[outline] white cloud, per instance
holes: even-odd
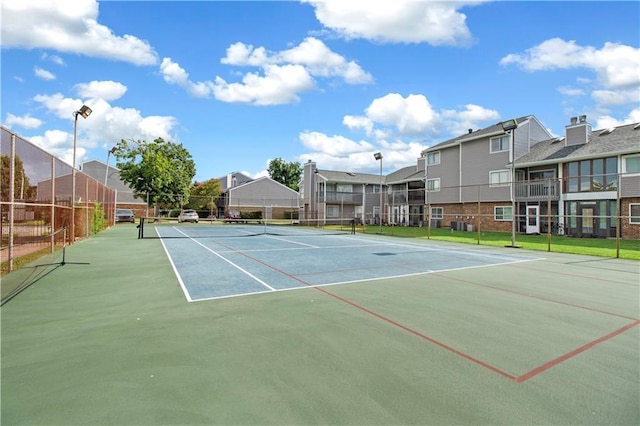
[[[206,98],[212,96],[213,94],[214,83],[209,81],[201,82],[192,82],[189,78],[189,74],[177,63],[170,58],[167,57],[162,60],[160,67],[160,71],[166,83],[178,85],[188,92],[190,95],[201,98]]]
[[[41,136],[33,136],[28,139],[31,142],[70,165],[73,165],[73,135],[74,134],[59,130],[48,130]],[[86,154],[86,149],[79,145],[76,150],[76,158],[83,158]]]
[[[15,126],[20,127],[26,129],[34,129],[40,127],[43,123],[43,121],[37,118],[33,117],[29,114],[26,114],[22,116],[17,116],[13,114],[8,113],[4,123],[7,127],[11,127]]]
[[[94,112],[86,119],[78,122],[77,157],[78,164],[85,160],[87,148],[94,148],[100,146],[111,147],[122,139],[151,140],[161,137],[167,140],[177,140],[172,133],[178,121],[172,116],[143,116],[138,110],[131,108],[113,107],[105,99],[92,98],[84,101]],[[47,130],[44,135],[30,138],[33,142],[72,165],[72,157],[73,133],[59,130]],[[42,106],[47,112],[64,119],[73,120],[73,112],[79,109],[84,102],[79,99],[66,98],[61,94],[57,93],[52,95],[38,95],[33,99]]]
[[[333,156],[342,156],[357,153],[368,152],[374,149],[373,145],[366,141],[361,141],[357,142],[340,135],[329,136],[319,132],[304,132],[299,135],[299,137],[302,143],[306,148],[310,149],[314,152],[321,152],[329,154]]]
[[[288,64],[301,65],[305,67],[312,76],[325,78],[334,77],[343,78],[348,84],[364,84],[373,82],[373,77],[353,61],[348,61],[342,56],[332,51],[320,39],[309,37],[298,45],[290,49],[277,52],[271,52],[262,47],[254,48],[254,46],[238,42],[231,45],[227,50],[227,55],[221,59],[221,63],[229,65],[263,67],[267,65],[277,64],[282,65]]]
[[[309,151],[299,156],[296,160],[303,163],[312,158],[322,168],[334,170],[373,173],[378,173],[380,165],[373,157],[374,152],[382,151],[384,156],[383,161],[383,167],[385,171],[390,171],[416,164],[417,159],[427,146],[419,142],[405,142],[397,140],[392,142],[382,141],[377,145],[364,141],[355,141],[339,135],[330,136],[319,132],[304,132],[299,135],[301,142]]]
[[[464,106],[464,110],[443,110],[442,115],[443,119],[445,119],[447,127],[452,134],[462,134],[466,132],[470,129],[476,129],[479,127],[478,123],[484,123],[499,119],[500,115],[497,111],[488,109],[477,105],[469,104]]]
[[[231,103],[243,103],[255,105],[275,105],[300,102],[300,93],[314,89],[316,85],[314,78],[340,78],[349,84],[365,84],[373,81],[372,76],[361,68],[357,63],[350,61],[332,51],[320,40],[309,37],[297,46],[280,52],[271,52],[262,47],[256,48],[238,41],[227,48],[226,55],[220,61],[226,65],[259,67],[260,71],[245,73],[241,82],[229,82],[218,75],[213,81],[195,82],[191,80],[187,71],[171,58],[163,58],[160,67],[160,72],[166,82],[180,86],[190,94],[197,97],[208,97],[213,96],[218,100]]]
[[[596,118],[596,129],[602,129],[606,128],[615,127],[627,124],[631,124],[640,122],[640,108],[635,108],[629,112],[625,118],[621,120],[615,118],[607,115],[602,115]]]
[[[640,100],[640,85],[639,87],[627,90],[595,90],[592,92],[592,96],[600,105],[607,106],[614,106],[630,104],[636,103],[637,105]]]
[[[371,135],[373,131],[374,122],[370,119],[366,117],[362,116],[357,116],[347,115],[343,117],[343,125],[347,126],[351,131],[364,130],[367,135]]]
[[[510,54],[501,59],[501,65],[515,64],[530,72],[559,69],[584,68],[591,69],[596,73],[601,84],[607,88],[626,88],[640,84],[640,49],[629,46],[608,42],[600,49],[590,46],[580,46],[574,41],[566,41],[559,38],[552,38],[519,54]]]
[[[229,83],[220,77],[216,78],[215,85],[213,89],[216,99],[226,102],[235,102],[259,105],[275,105],[299,102],[299,93],[313,89],[315,85],[313,80],[305,68],[299,65],[266,65],[264,69],[264,76],[248,72],[243,78],[241,83]]]
[[[374,99],[370,105],[366,108],[365,113],[366,118],[376,123],[386,126],[394,126],[401,135],[412,135],[423,134],[433,129],[437,124],[439,119],[438,116],[425,96],[410,94],[406,98],[397,93],[390,93],[380,98]]]
[[[312,75],[322,77],[342,77],[347,83],[356,84],[370,83],[374,80],[371,75],[363,70],[358,64],[352,61],[347,62],[344,57],[332,51],[319,39],[312,37],[308,37],[304,41],[294,48],[280,52],[277,56],[277,63],[286,63],[297,64],[305,66]]]
[[[584,96],[585,94],[584,90],[582,89],[563,86],[564,87],[558,87],[557,90],[560,94],[562,94],[566,96]]]
[[[49,54],[45,52],[41,55],[41,59],[43,60],[52,62],[60,66],[62,66],[66,65],[63,59],[60,57],[56,55]]]
[[[376,0],[302,0],[315,8],[315,15],[320,23],[346,39],[362,38],[385,43],[428,43],[434,45],[468,45],[473,38],[466,24],[466,16],[458,10],[468,5],[481,3],[477,1],[434,2],[426,1],[396,0],[394,1]]]
[[[157,63],[157,54],[148,42],[127,34],[120,36],[114,34],[112,30],[98,22],[98,12],[99,6],[97,0],[59,0],[53,1],[31,0],[2,0],[1,5],[2,25],[0,38],[3,48],[50,49],[58,51],[127,62],[137,65],[151,65]]]
[[[265,48],[261,47],[255,48],[251,45],[247,45],[241,42],[236,42],[228,47],[226,56],[221,59],[221,63],[229,65],[244,66],[252,66],[259,67],[272,62]]]
[[[424,95],[412,94],[405,97],[397,93],[390,93],[372,101],[365,111],[364,115],[344,115],[342,122],[351,132],[364,132],[373,142],[362,141],[358,142],[340,135],[329,136],[320,132],[308,131],[300,134],[299,138],[304,146],[311,151],[300,156],[299,161],[304,162],[311,158],[324,168],[349,171],[375,172],[375,168],[379,166],[372,160],[374,151],[383,151],[385,170],[392,171],[403,167],[415,165],[422,152],[428,145],[427,140],[432,139],[442,133],[457,135],[464,133],[470,128],[476,129],[484,126],[489,121],[495,121],[500,117],[498,112],[478,105],[468,104],[459,109],[436,111]]]
[[[581,115],[586,109],[590,109],[598,112],[594,116],[600,115],[602,122],[612,123],[609,107],[617,107],[619,113],[622,107],[636,107],[640,98],[640,48],[615,43],[607,42],[600,48],[589,46],[582,46],[573,41],[568,41],[558,38],[554,38],[545,41],[520,53],[510,54],[502,58],[500,62],[502,66],[515,65],[529,72],[550,71],[560,69],[584,69],[592,71],[595,75],[594,79],[581,76],[576,78],[577,87],[561,87],[556,90],[569,99],[589,93],[597,105],[591,106],[579,105],[568,107],[567,112],[574,113],[577,109]]]
[[[109,81],[94,81],[96,80],[86,83],[80,83],[75,86],[76,91],[82,98],[100,98],[109,101],[116,100],[122,97],[127,92],[127,87],[119,82]]]
[[[41,79],[50,81],[51,80],[55,80],[56,76],[52,73],[46,70],[36,66],[35,68],[34,66],[34,73],[37,77]]]
[[[370,105],[366,108],[364,116],[345,115],[342,123],[352,131],[363,131],[369,136],[379,141],[392,138],[412,136],[435,136],[446,131],[447,133],[458,134],[466,132],[470,128],[478,128],[483,123],[498,119],[500,115],[497,111],[472,104],[468,104],[458,110],[453,109],[449,110],[436,111],[424,95],[411,94],[405,97],[397,93],[391,93],[373,100]]]

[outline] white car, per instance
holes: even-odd
[[[189,222],[198,223],[199,217],[196,211],[194,210],[183,210],[178,217],[178,221],[179,223],[184,222]]]

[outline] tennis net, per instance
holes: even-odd
[[[245,219],[229,221],[219,220],[208,220],[202,219],[195,223],[180,222],[175,218],[142,217],[138,226],[138,238],[221,238],[248,237],[264,235],[283,236],[311,236],[348,234],[362,231],[362,225],[356,224],[352,219],[334,220],[330,221],[312,220],[299,221],[272,219]]]

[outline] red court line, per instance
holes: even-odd
[[[627,286],[638,287],[638,284],[629,283],[603,278],[598,278],[598,281],[602,282],[606,282],[614,284]],[[584,278],[594,278],[591,276],[564,272],[560,271],[556,271],[555,274],[559,275],[563,275],[571,277]],[[528,267],[524,266],[520,266],[519,269],[525,269],[534,271],[538,272],[538,269]]]
[[[261,260],[216,241],[215,243],[277,272],[344,303],[422,339],[438,346],[463,358],[517,383],[522,383],[571,358],[640,324],[640,320],[577,305],[537,297],[518,292],[483,285],[449,277],[448,278],[481,286],[504,291],[583,309],[635,320],[635,321],[623,327],[552,360],[520,376],[515,376],[472,356],[458,350],[385,316],[347,299],[337,295],[321,287],[315,286],[285,271],[279,269]]]
[[[441,276],[444,278],[452,281],[456,281],[471,285],[495,290],[507,293],[509,293],[529,298],[548,302],[562,305],[585,310],[622,318],[632,320],[638,320],[638,318],[628,316],[612,312],[605,311],[590,307],[570,303],[535,295],[530,294],[523,292],[479,283],[449,276],[443,276],[440,272],[435,272],[432,274]]]
[[[365,307],[347,299],[337,295],[323,288],[314,285],[303,280],[298,277],[271,265],[245,253],[234,249],[219,242],[215,241],[216,244],[220,245],[279,273],[299,282],[304,285],[314,289],[379,319],[425,340],[483,367],[513,381],[516,381],[516,376],[510,374],[500,369],[451,347],[411,328],[395,321],[385,316],[375,312]]]
[[[637,320],[600,338],[586,344],[576,349],[550,361],[514,379],[517,383],[521,383],[530,379],[559,364],[593,347],[618,335],[640,324],[640,320]]]

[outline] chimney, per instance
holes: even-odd
[[[578,117],[571,117],[570,124],[565,127],[565,146],[582,145],[589,142],[591,135],[592,127],[587,121],[587,115],[581,115]]]
[[[469,134],[473,133],[473,129],[469,128],[468,131]]]

